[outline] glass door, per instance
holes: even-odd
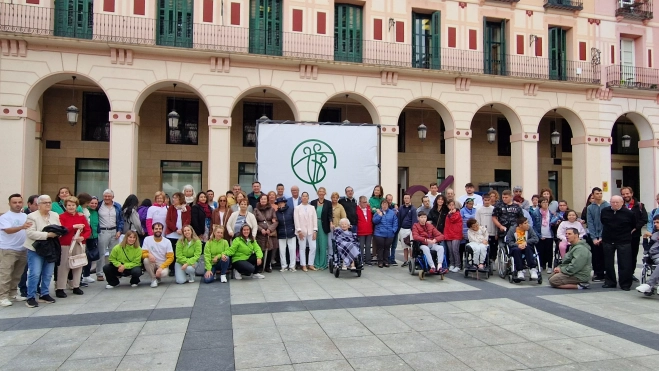
[[[555,80],[566,80],[566,31],[559,27],[549,27],[549,71],[550,79]]]
[[[435,12],[431,14],[412,13],[412,28],[412,66],[417,68],[440,69],[441,65],[441,12]]]
[[[506,20],[490,22],[484,19],[484,73],[498,75],[506,75],[506,53],[505,28]]]

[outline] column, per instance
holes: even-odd
[[[527,199],[538,192],[538,147],[539,133],[525,132],[524,133],[516,134],[510,136],[511,146],[511,189],[516,186],[521,186]]]
[[[230,138],[232,121],[231,117],[208,117],[209,134],[208,163],[208,188],[215,191],[216,196],[222,194],[231,188],[230,179]]]
[[[133,112],[109,112],[110,130],[109,157],[109,188],[115,193],[115,201],[121,203],[131,194],[137,194],[138,143],[138,133],[139,125],[137,121],[137,115]]]
[[[6,200],[0,203],[0,213],[8,212],[8,206],[6,201],[12,193],[21,193],[26,201],[31,194],[38,194],[40,186],[41,159],[40,152],[40,136],[41,126],[38,112],[24,107],[0,106],[0,129],[2,133],[0,137],[0,148],[6,160],[3,165],[3,172],[4,176],[0,177],[0,199]]]
[[[651,211],[655,205],[655,197],[658,192],[659,194],[659,172],[657,172],[659,165],[659,139],[651,139],[647,140],[639,141],[640,192],[635,189],[635,193],[639,193],[636,197],[640,197],[641,202],[645,204],[646,210]]]
[[[611,195],[611,157],[610,148],[612,141],[611,137],[589,136],[572,138],[573,186],[573,205],[570,205],[572,209],[581,210],[585,205],[586,198],[594,187],[600,187],[603,191],[603,196],[605,200],[609,200]]]
[[[470,129],[453,129],[444,131],[445,145],[445,160],[446,176],[453,176],[453,188],[459,188],[455,193],[460,194],[465,184],[471,182],[471,141],[472,133]]]
[[[383,187],[385,194],[392,194],[395,203],[399,202],[397,198],[398,194],[398,125],[381,125],[380,153],[380,184]]]

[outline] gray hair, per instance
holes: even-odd
[[[346,223],[347,223],[349,227],[351,225],[349,219],[345,218],[341,218],[343,219],[340,219],[339,224],[340,225],[345,222]]]
[[[194,189],[192,185],[188,184],[183,187],[183,191],[190,190],[194,193]]]
[[[359,199],[360,203],[362,200],[367,200],[369,199],[365,196],[360,196]]]
[[[114,192],[110,189],[106,189],[103,193],[103,195],[108,194],[112,195],[114,198]]]
[[[45,195],[40,195],[36,200],[37,205],[41,204],[42,202],[51,201],[52,201],[51,197],[49,195],[43,194]]]

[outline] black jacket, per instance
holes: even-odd
[[[278,222],[277,231],[277,235],[278,239],[289,239],[295,237],[294,212],[294,208],[292,208],[287,205],[283,206],[285,207],[281,207],[276,211],[276,215]]]
[[[58,236],[53,238],[48,238],[45,240],[37,240],[32,245],[38,255],[44,258],[47,263],[56,263],[60,260],[61,254],[61,246],[59,237],[68,233],[68,229],[58,225],[49,225],[44,227],[42,231],[55,233]]]
[[[412,229],[412,226],[417,223],[417,213],[416,209],[413,205],[405,206],[404,204],[399,206],[398,216],[399,222],[399,229]]]
[[[344,208],[347,218],[352,226],[357,226],[357,202],[355,198],[349,199],[345,197],[341,197],[338,202]]]
[[[643,204],[636,199],[634,199],[634,205],[631,210],[634,214],[636,221],[635,230],[633,234],[637,240],[641,235],[641,230],[646,224],[648,219],[648,215],[646,210]],[[625,207],[627,206],[622,206]]]
[[[444,232],[445,221],[448,214],[448,208],[442,208],[439,212],[436,207],[430,210],[428,215],[428,219],[436,229],[442,233]]]
[[[615,211],[609,206],[602,209],[600,217],[603,229],[602,240],[604,243],[615,244],[630,244],[632,241],[632,230],[636,229],[637,221],[633,212],[624,206],[619,210]]]
[[[206,223],[205,225],[206,215],[204,211],[201,206],[196,204],[191,207],[191,225],[197,236],[201,236],[205,233]]]
[[[333,220],[332,213],[331,201],[327,199],[324,199],[323,208],[321,216],[321,222],[324,233],[331,233],[330,222]],[[316,199],[312,201],[309,203],[317,209],[318,199]]]

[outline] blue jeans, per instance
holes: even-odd
[[[27,281],[28,265],[26,265],[18,286],[19,288],[20,295],[24,297],[27,297]]]
[[[396,232],[393,238],[393,240],[391,246],[391,250],[389,260],[390,263],[394,263],[395,261],[395,254],[397,246],[398,240],[398,236],[399,232]]]
[[[231,261],[231,257],[227,257],[227,261],[222,261],[222,259],[218,257],[218,260],[216,264],[211,266],[212,277],[208,278],[204,277],[204,282],[206,283],[210,283],[214,281],[217,270],[219,270],[221,275],[225,275],[227,271]]]
[[[40,296],[45,296],[49,294],[49,287],[54,271],[55,263],[47,263],[44,258],[40,256],[35,252],[31,250],[28,250],[28,263],[27,294],[27,298],[36,298],[36,294],[37,288],[40,283],[40,290],[41,288]]]

